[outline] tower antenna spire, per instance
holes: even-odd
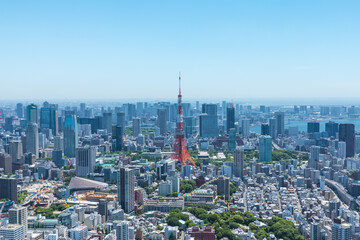
[[[179,71],[179,93],[181,96],[181,74]]]

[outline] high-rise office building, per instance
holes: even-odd
[[[339,141],[344,141],[346,144],[346,157],[353,157],[355,154],[355,128],[354,124],[350,124],[346,123],[347,124],[340,124],[339,127]]]
[[[310,147],[310,151],[309,164],[308,162],[309,167],[314,168],[316,167],[316,162],[319,161],[320,153],[320,147],[318,146],[312,146]]]
[[[18,162],[21,158],[23,154],[23,145],[22,141],[18,141],[18,140],[16,141],[11,141],[9,145],[9,153],[11,157],[13,163],[14,163]]]
[[[132,169],[124,168],[120,168],[119,172],[118,173],[118,198],[119,204],[126,214],[127,213],[133,213],[135,208],[135,179],[134,170]]]
[[[107,199],[100,199],[99,201],[98,210],[99,214],[103,216],[105,221],[107,221],[108,217],[108,204]]]
[[[195,121],[194,117],[184,117],[184,127],[185,137],[188,138],[191,136],[192,136],[195,126]]]
[[[228,145],[229,151],[234,151],[236,147],[236,132],[235,128],[231,128],[230,130],[229,128],[229,141]]]
[[[25,230],[25,234],[27,233],[28,225],[27,207],[19,206],[15,206],[17,207],[10,208],[8,212],[9,218],[9,223],[12,224],[16,224],[24,226]]]
[[[81,177],[86,177],[89,173],[93,173],[95,168],[96,158],[96,147],[94,146],[85,146],[87,147],[82,147],[76,148],[76,176]]]
[[[220,195],[224,195],[226,201],[230,199],[230,181],[229,177],[223,176],[224,175],[220,176],[219,177],[217,180],[217,194]]]
[[[124,130],[120,125],[114,125],[113,128],[112,135],[113,145],[113,149],[116,151],[121,151],[123,146],[123,142]]]
[[[0,178],[0,199],[9,199],[13,201],[17,201],[17,180],[15,177],[11,176],[3,176],[1,177]]]
[[[12,173],[12,160],[10,155],[5,153],[0,152],[0,168],[4,169],[4,172],[7,174]]]
[[[136,103],[137,117],[141,118],[143,114],[144,109],[144,105],[143,102],[138,102]]]
[[[277,135],[283,135],[285,132],[284,126],[285,124],[285,116],[284,112],[280,111],[276,112],[275,113],[276,125],[277,131]]]
[[[52,153],[52,160],[54,163],[58,168],[62,168],[64,166],[65,162],[63,157],[63,153],[62,150],[53,150]]]
[[[234,166],[233,173],[235,177],[238,177],[242,179],[243,177],[244,159],[244,150],[241,148],[236,148],[234,152]]]
[[[157,112],[157,126],[159,127],[160,131],[160,135],[164,135],[166,133],[167,129],[166,113],[166,109],[162,108],[164,109],[158,109]]]
[[[320,106],[320,115],[325,116],[325,115],[329,115],[330,111],[330,108],[327,106]]]
[[[314,122],[308,122],[307,125],[307,132],[310,133],[316,133],[320,132],[320,123],[318,122],[312,121]]]
[[[341,159],[345,159],[346,157],[346,143],[342,141],[339,141],[338,144],[338,158]]]
[[[133,118],[132,123],[133,127],[132,131],[133,129],[133,136],[137,137],[140,133],[141,135],[141,119],[137,117],[138,118]]]
[[[136,117],[136,108],[135,104],[129,104],[131,103],[127,104],[127,120],[130,121],[135,117]]]
[[[36,123],[30,122],[27,127],[26,136],[26,148],[27,152],[33,153],[36,157],[37,159],[39,156],[39,139],[38,130],[38,126]]]
[[[269,134],[274,140],[277,136],[277,122],[275,118],[271,118],[270,120],[269,118]]]
[[[272,140],[271,136],[265,135],[261,135],[259,138],[259,161],[262,162],[271,162],[272,160]]]
[[[227,126],[227,131],[228,133],[231,128],[235,128],[235,108],[233,107],[229,107],[231,108],[227,108],[227,123],[226,128]]]
[[[69,158],[75,157],[75,150],[78,146],[78,138],[77,121],[76,117],[72,111],[68,111],[65,113],[64,132],[64,155],[67,157],[71,157]]]
[[[267,123],[262,123],[261,126],[261,135],[270,135],[270,131],[269,124]]]
[[[57,106],[54,104],[50,104],[45,106],[40,109],[40,127],[43,128],[47,128],[52,130],[52,134],[55,135],[57,135],[58,131],[58,117]]]
[[[200,136],[204,138],[214,138],[219,135],[218,134],[219,130],[218,129],[218,121],[217,116],[205,114],[201,114],[199,117],[199,122]]]
[[[107,130],[107,132],[109,135],[112,131],[112,112],[104,112],[103,115],[103,124],[102,128]]]
[[[248,119],[242,119],[241,122],[241,135],[244,137],[248,137],[250,133],[250,120]]]
[[[26,107],[26,117],[27,123],[37,123],[38,117],[38,113],[37,109],[38,110],[36,105],[35,104],[31,104]]]
[[[217,105],[215,104],[202,104],[202,113],[205,113],[209,115],[210,116],[217,116]]]
[[[328,133],[329,137],[333,137],[336,138],[337,136],[338,131],[339,133],[339,124],[335,122],[331,121],[327,122],[329,123],[325,123],[325,131]]]
[[[16,107],[16,113],[18,117],[19,118],[23,118],[24,116],[23,104],[22,103],[18,103]]]
[[[117,125],[121,127],[122,127],[123,131],[125,128],[126,124],[125,113],[123,112],[117,112]]]

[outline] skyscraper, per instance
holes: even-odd
[[[235,177],[238,177],[242,179],[243,177],[244,159],[244,150],[241,148],[236,148],[234,152],[234,167],[233,172]]]
[[[89,173],[93,173],[95,168],[96,158],[96,150],[95,146],[85,146],[87,147],[82,147],[76,148],[76,176],[81,177],[86,177]]]
[[[23,118],[24,116],[23,105],[22,103],[18,103],[16,107],[16,111],[18,118]]]
[[[241,122],[241,135],[244,137],[248,137],[250,133],[250,120],[248,119],[242,119]]]
[[[144,106],[143,102],[137,102],[136,105],[137,113],[137,117],[140,117],[141,118],[143,114]]]
[[[157,126],[159,127],[160,131],[160,135],[164,135],[166,133],[167,129],[166,113],[166,109],[162,108],[163,109],[158,109],[157,112]]]
[[[269,124],[267,123],[262,123],[261,126],[261,135],[270,135],[270,133]]]
[[[193,134],[194,129],[195,125],[195,121],[194,117],[184,117],[184,125],[185,137],[188,138]]]
[[[346,144],[346,157],[353,157],[355,154],[355,128],[354,124],[350,124],[346,123],[347,124],[340,124],[339,127],[339,141],[344,141]]]
[[[328,133],[329,137],[333,137],[336,138],[336,136],[339,131],[339,124],[335,122],[331,121],[327,122],[329,123],[325,123],[325,131]]]
[[[107,132],[109,135],[112,131],[112,112],[104,112],[103,115],[103,124],[102,128],[107,130]]]
[[[114,125],[113,128],[112,135],[113,145],[113,149],[116,151],[120,151],[122,150],[123,142],[124,129],[119,125]]]
[[[29,152],[33,153],[36,157],[37,159],[39,156],[39,141],[38,130],[38,126],[36,123],[30,122],[27,127],[26,136],[26,148],[27,152]]]
[[[76,156],[75,155],[75,149],[77,148],[78,144],[78,137],[77,122],[76,117],[72,111],[68,111],[65,113],[64,132],[64,155],[71,158]]]
[[[0,152],[0,168],[3,168],[5,173],[7,174],[12,173],[12,160],[10,155],[5,153]]]
[[[216,138],[214,137],[218,136],[218,121],[217,116],[212,116],[205,113],[206,114],[201,114],[199,117],[199,122],[200,136],[204,138]]]
[[[318,122],[312,121],[314,122],[308,122],[307,125],[307,132],[310,133],[315,133],[320,132],[320,124]]]
[[[274,140],[277,136],[277,122],[275,118],[271,118],[270,120],[269,118],[269,134]]]
[[[280,111],[276,112],[275,113],[276,125],[277,131],[277,135],[283,135],[285,133],[284,129],[285,121],[284,112]]]
[[[133,212],[135,208],[135,179],[134,170],[132,169],[124,168],[120,168],[118,175],[118,198],[119,204],[126,214],[127,213],[133,213]]]
[[[202,113],[205,113],[209,115],[210,116],[217,116],[217,105],[215,104],[202,104]]]
[[[308,162],[309,167],[314,168],[316,167],[316,162],[319,161],[320,151],[320,147],[318,146],[311,146],[310,149],[310,153],[309,164]]]
[[[262,162],[271,162],[272,160],[272,140],[271,136],[263,135],[262,134],[259,138],[259,161]]]
[[[133,136],[137,137],[140,133],[141,135],[141,119],[139,118],[133,118],[132,124],[133,126]]]
[[[13,201],[17,201],[17,178],[16,180],[15,176],[3,176],[1,177],[0,178],[0,199],[9,199]]]
[[[55,135],[57,135],[58,131],[58,121],[57,106],[54,104],[50,104],[52,105],[46,105],[46,107],[42,107],[40,110],[40,127],[43,128],[47,128],[52,130],[52,134]]]
[[[229,108],[227,108],[227,123],[226,128],[227,126],[227,131],[228,133],[231,128],[235,128],[235,109],[233,106]]]
[[[35,104],[31,104],[26,107],[26,117],[27,123],[37,123],[38,117],[37,106]]]
[[[230,198],[230,179],[228,177],[224,176],[219,176],[219,178],[217,180],[217,194],[219,195],[223,195],[225,196],[225,200],[229,200]]]
[[[123,112],[117,112],[117,125],[119,125],[124,131],[126,124],[125,113]]]
[[[317,220],[313,220],[312,224],[311,222],[310,240],[321,240],[321,226],[319,221]]]
[[[236,132],[235,128],[231,128],[229,131],[229,151],[234,151],[236,147]]]
[[[13,163],[19,162],[17,161],[20,160],[23,154],[23,143],[21,141],[17,140],[15,141],[11,141],[9,145],[9,153],[11,157]]]

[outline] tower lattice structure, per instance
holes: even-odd
[[[176,130],[176,136],[174,146],[174,152],[171,157],[172,159],[176,159],[180,161],[181,165],[187,165],[187,161],[188,161],[195,166],[196,166],[189,154],[186,147],[184,130],[183,119],[182,99],[181,88],[181,77],[179,73],[179,84],[178,105],[177,121]]]

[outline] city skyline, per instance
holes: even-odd
[[[0,40],[0,63],[3,67],[0,77],[3,89],[10,89],[17,85],[22,86],[15,91],[2,92],[0,99],[95,99],[175,99],[178,72],[182,71],[184,99],[224,98],[231,99],[322,98],[350,98],[358,96],[357,90],[360,84],[357,78],[359,71],[356,66],[359,61],[359,48],[357,43],[360,39],[358,28],[359,17],[356,10],[360,3],[356,1],[338,2],[334,1],[270,2],[229,2],[225,4],[213,2],[198,2],[170,3],[162,1],[153,3],[84,2],[39,2],[35,4],[24,2],[1,3],[0,26],[3,36]]]

